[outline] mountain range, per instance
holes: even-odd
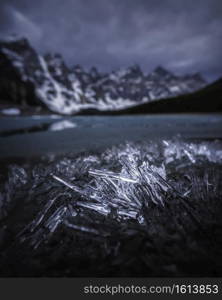
[[[0,102],[9,103],[14,105],[37,106],[43,106],[54,112],[64,114],[76,114],[83,111],[92,110],[103,112],[114,112],[139,106],[153,103],[161,99],[178,97],[180,95],[189,94],[204,88],[207,84],[206,80],[198,73],[182,76],[178,76],[160,66],[156,68],[150,73],[145,74],[138,65],[133,65],[125,69],[121,69],[107,73],[101,73],[94,67],[87,71],[79,65],[71,67],[67,65],[60,54],[51,54],[41,55],[32,47],[27,39],[23,38],[11,38],[0,41]]]

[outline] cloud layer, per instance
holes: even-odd
[[[178,73],[186,73],[200,71],[209,79],[214,79],[222,75],[222,0],[216,0],[125,0],[40,0],[36,1],[22,0],[1,0],[0,19],[0,37],[13,33],[27,36],[36,49],[42,53],[49,52],[61,52],[69,64],[81,64],[87,67],[95,66],[104,71],[124,67],[137,63],[148,72],[157,65],[162,65]]]

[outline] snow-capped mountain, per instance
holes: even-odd
[[[156,100],[193,92],[205,86],[206,82],[200,74],[196,74],[183,76],[177,76],[161,67],[157,67],[154,71],[149,74],[144,74],[139,66],[135,65],[126,69],[122,69],[105,74],[101,73],[94,67],[87,71],[80,66],[68,67],[60,54],[48,54],[41,56],[32,48],[26,38],[5,40],[0,42],[0,99],[14,103],[23,103],[29,105],[44,105],[54,112],[65,114],[73,114],[82,110],[91,108],[99,110],[116,110]]]

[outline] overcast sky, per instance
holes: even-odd
[[[80,64],[88,68],[94,65],[103,71],[108,71],[138,63],[146,73],[158,65],[161,65],[179,74],[188,73],[199,71],[210,80],[215,79],[222,75],[222,0],[35,0],[0,0],[0,37],[14,33],[28,37],[33,46],[41,53],[52,52],[58,52],[62,54],[68,64]]]

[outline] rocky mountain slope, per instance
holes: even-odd
[[[207,84],[200,74],[196,74],[183,76],[177,76],[160,66],[149,74],[144,74],[138,65],[134,65],[126,69],[121,69],[110,73],[102,74],[94,67],[87,71],[80,66],[68,67],[60,54],[47,54],[44,56],[39,55],[25,38],[17,39],[12,38],[0,42],[0,101],[3,101],[20,105],[45,106],[54,112],[65,114],[74,114],[86,109],[95,109],[101,111],[115,111],[160,99],[172,97],[193,92],[200,89]]]
[[[106,111],[101,113],[106,115],[115,114],[122,115],[129,114],[135,114],[170,113],[208,113],[213,112],[222,113],[222,77],[216,81],[208,85],[202,89],[188,94],[182,95],[175,97],[170,97],[166,99],[161,99],[158,101],[153,101],[146,103],[139,104],[135,106],[126,108],[113,112]],[[84,110],[83,114],[88,114],[88,112]],[[101,112],[96,112],[94,113],[98,114]]]

